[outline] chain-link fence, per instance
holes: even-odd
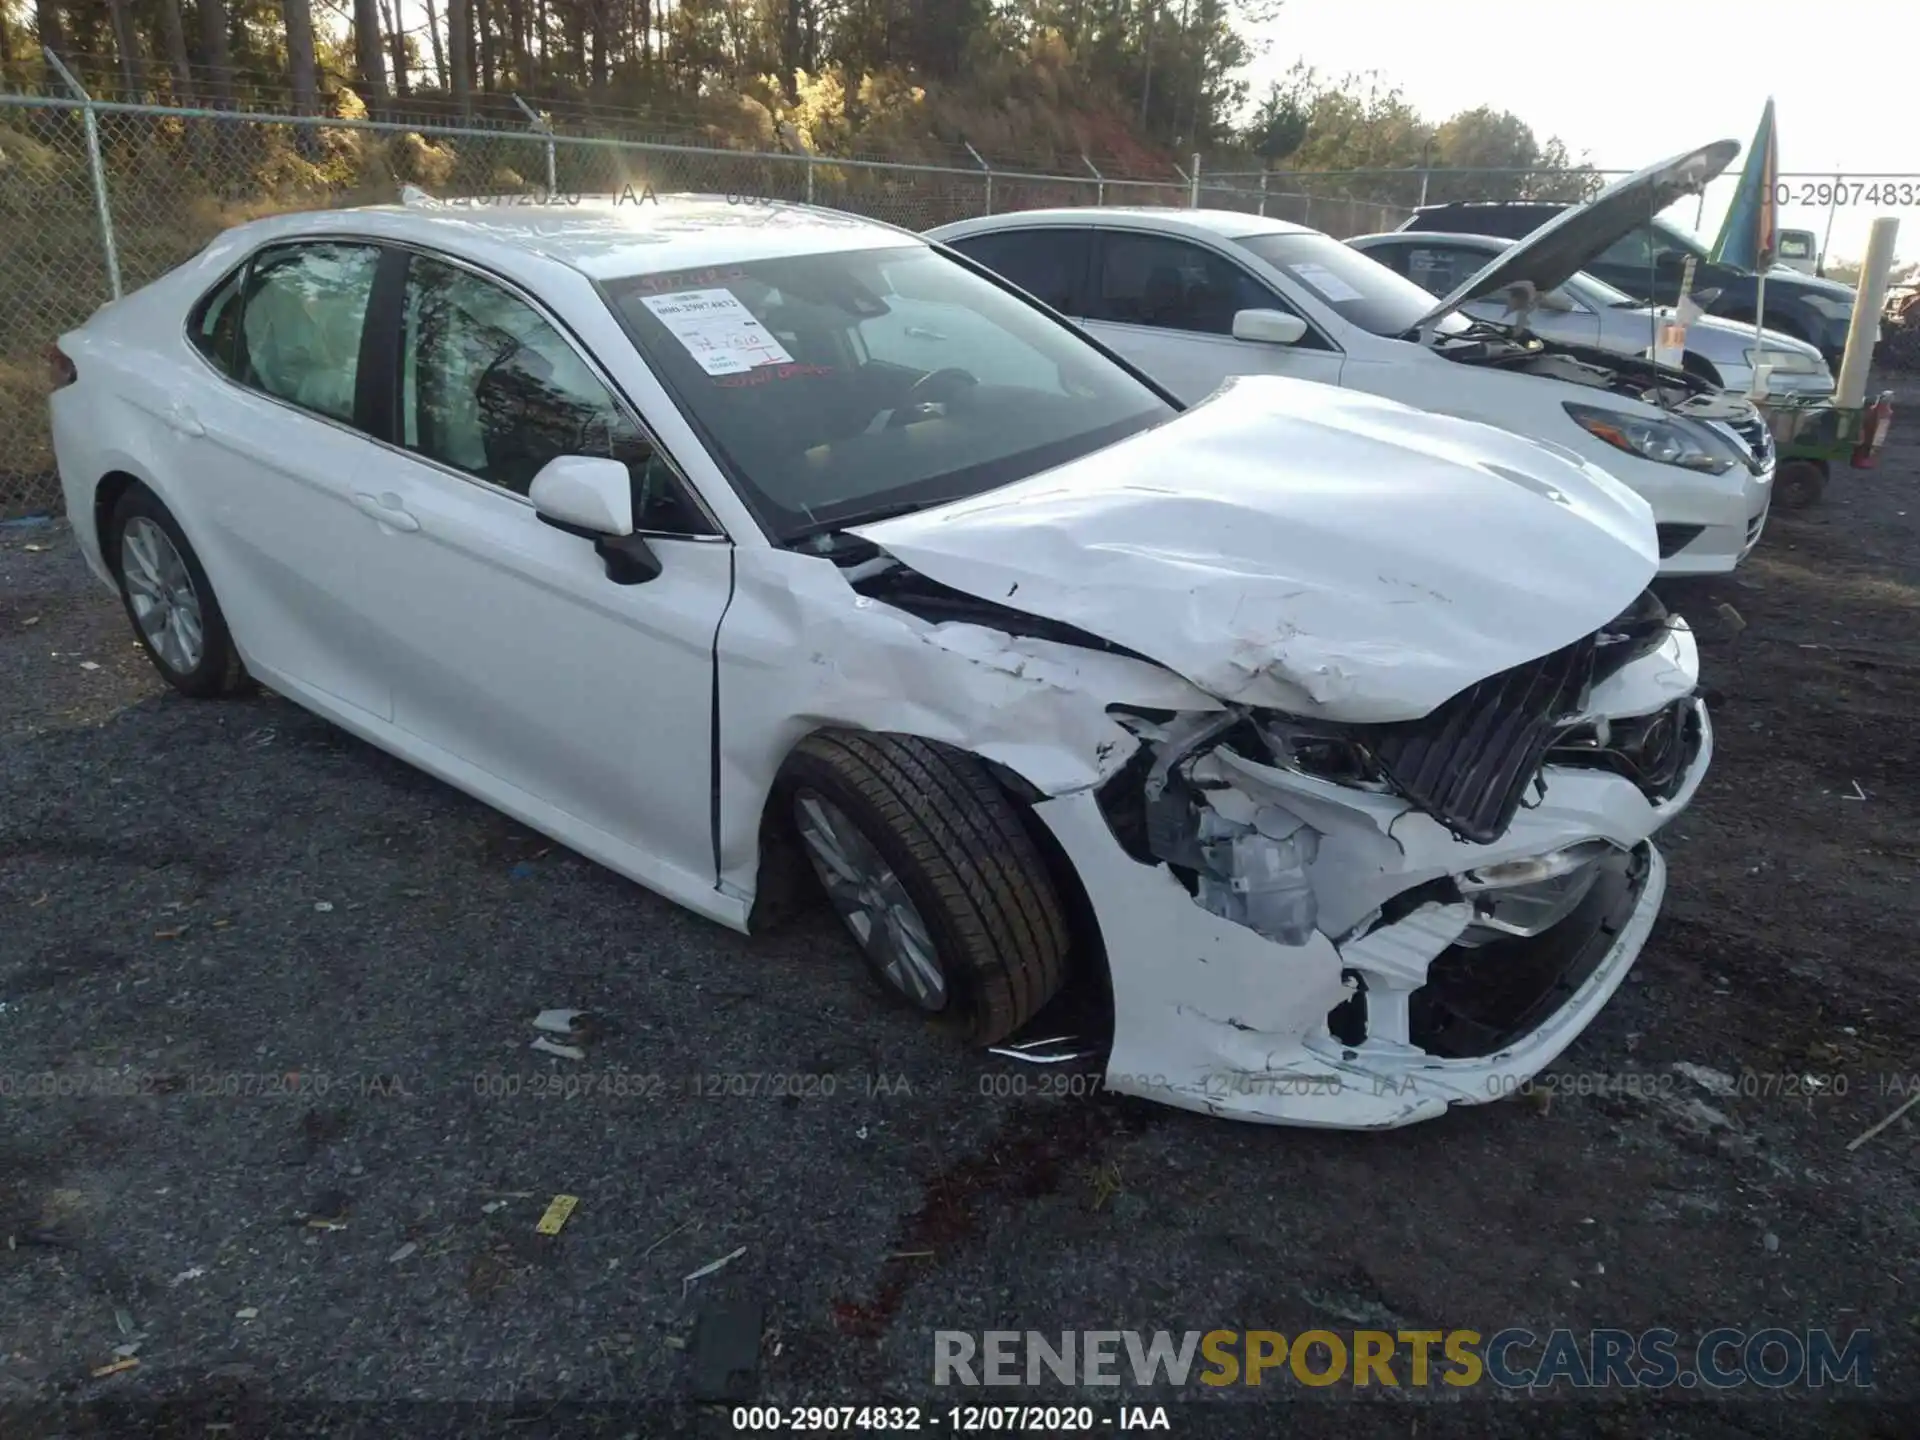
[[[277,212],[394,201],[409,182],[441,197],[517,194],[554,197],[594,194],[699,192],[816,203],[918,230],[982,213],[1071,205],[1198,205],[1262,213],[1306,223],[1341,237],[1394,226],[1407,212],[1392,206],[1245,182],[1215,183],[1192,174],[1158,180],[1103,175],[1088,161],[1083,174],[1057,175],[993,169],[982,160],[967,168],[636,142],[529,129],[456,128],[0,95],[0,514],[54,508],[58,495],[46,415],[47,346],[115,295],[138,288],[188,259],[228,226]]]

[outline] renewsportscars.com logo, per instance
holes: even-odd
[[[1351,1385],[1357,1387],[1494,1386],[1505,1389],[1704,1389],[1873,1386],[1874,1339],[1870,1331],[1854,1330],[1839,1339],[1824,1329],[1718,1328],[1686,1343],[1676,1330],[1554,1329],[1542,1335],[1517,1327],[1486,1334],[1477,1330],[1212,1331],[934,1332],[933,1380],[937,1386],[1172,1386]]]

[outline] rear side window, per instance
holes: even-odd
[[[1062,314],[1082,314],[1082,297],[1092,239],[1090,230],[1050,227],[999,232],[963,238],[950,245]]]
[[[333,420],[352,421],[362,332],[381,252],[376,246],[318,242],[273,249],[257,255],[246,271],[236,335],[229,339],[229,374],[250,387]],[[218,344],[220,322],[210,304],[206,318],[214,323],[213,341]]]
[[[189,322],[189,340],[218,370],[232,378],[236,378],[240,307],[239,300],[245,268],[234,272],[199,302]]]

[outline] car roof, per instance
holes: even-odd
[[[1415,214],[1433,214],[1459,210],[1523,209],[1527,208],[1561,210],[1567,208],[1571,202],[1528,200],[1475,200],[1443,202],[1417,207]]]
[[[1515,243],[1503,237],[1478,232],[1413,231],[1392,231],[1350,238],[1346,243],[1356,246],[1365,242],[1390,242],[1409,245],[1417,244],[1458,243],[1486,248],[1492,251],[1504,250]]]
[[[438,249],[482,261],[507,254],[540,256],[600,279],[839,251],[924,245],[918,235],[884,223],[818,207],[706,195],[659,195],[631,188],[615,195],[551,201],[499,196],[471,201],[418,198],[410,203],[307,212],[256,221],[228,233],[263,240],[313,233],[351,234]]]
[[[933,233],[976,233],[1035,225],[1090,224],[1105,220],[1146,221],[1155,229],[1190,235],[1209,235],[1233,239],[1273,233],[1321,234],[1309,226],[1238,211],[1156,206],[1083,206],[1014,211],[962,221],[936,229]]]

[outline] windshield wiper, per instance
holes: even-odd
[[[926,509],[955,497],[946,497],[941,499],[901,501],[874,507],[835,519],[815,522],[788,532],[782,539],[790,545],[817,535],[838,533],[859,525],[873,523]]]

